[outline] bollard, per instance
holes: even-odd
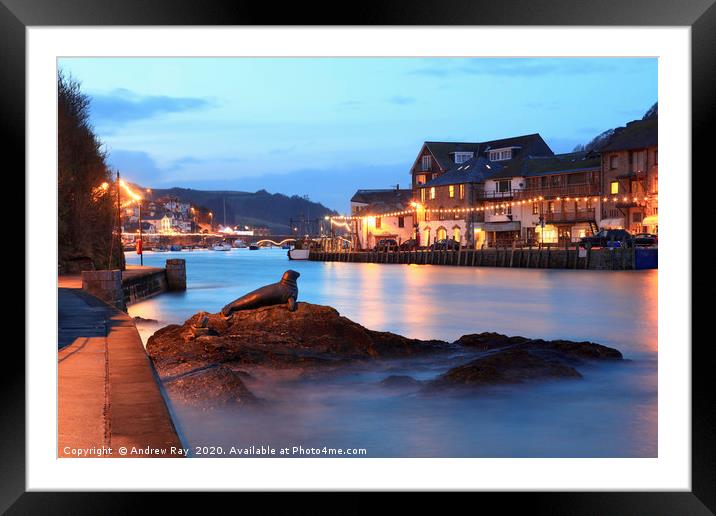
[[[166,274],[168,291],[181,291],[186,290],[186,263],[185,259],[166,259]]]

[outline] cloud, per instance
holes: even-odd
[[[202,109],[214,106],[216,102],[208,98],[188,97],[153,96],[143,96],[126,89],[116,89],[106,94],[93,94],[90,106],[92,121],[97,126],[115,128],[129,122],[156,117],[164,114]]]
[[[154,180],[162,176],[162,171],[158,166],[156,162],[148,153],[140,151],[118,150],[114,150],[109,153],[108,163],[111,168],[119,170],[122,175],[127,177],[131,181],[143,184],[148,181]]]
[[[403,96],[399,95],[393,95],[388,101],[393,104],[400,105],[405,105],[412,104],[416,102],[416,99],[412,97]]]
[[[479,59],[467,59],[443,60],[409,71],[410,75],[424,75],[436,77],[443,77],[451,75],[469,75],[515,77],[531,77],[549,75],[580,75],[613,72],[616,68],[617,63],[596,59],[582,58],[578,59],[562,58],[481,58]]]

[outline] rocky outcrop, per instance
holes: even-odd
[[[451,387],[477,387],[497,384],[520,383],[533,380],[561,379],[577,379],[583,376],[574,366],[589,360],[622,360],[622,355],[618,350],[590,342],[575,342],[563,340],[548,341],[540,339],[530,339],[523,337],[510,337],[495,333],[483,333],[463,336],[455,343],[487,352],[481,356],[463,365],[451,369],[428,384],[428,389],[439,389]]]
[[[174,399],[190,405],[205,408],[213,408],[229,404],[241,406],[257,404],[259,401],[244,384],[239,373],[224,365],[202,369],[171,379],[165,379],[164,386]]]
[[[148,341],[146,349],[157,371],[173,397],[187,403],[214,406],[228,404],[248,405],[257,401],[241,378],[251,381],[245,369],[298,370],[307,374],[322,374],[337,367],[377,359],[408,358],[433,353],[459,350],[469,362],[453,368],[430,382],[420,382],[408,376],[390,376],[381,381],[381,386],[390,389],[418,388],[424,385],[426,389],[435,390],[450,387],[470,387],[555,378],[580,378],[581,374],[574,368],[588,360],[620,360],[622,354],[617,350],[589,342],[551,341],[491,333],[465,335],[452,344],[443,341],[410,339],[393,333],[370,330],[342,316],[332,307],[299,302],[294,312],[284,304],[234,312],[229,319],[220,314],[198,313],[181,325],[171,325],[157,331]]]
[[[393,333],[370,330],[342,316],[332,307],[299,302],[295,311],[289,311],[285,304],[235,312],[228,320],[220,314],[198,313],[181,325],[171,325],[159,330],[148,340],[147,351],[160,376],[174,375],[219,363],[262,365],[278,368],[331,364],[378,358],[401,357],[449,349],[449,344],[442,341],[426,341],[407,338]]]

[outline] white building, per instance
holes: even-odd
[[[373,249],[381,239],[393,239],[399,244],[415,237],[413,209],[411,205],[412,189],[395,189],[367,190],[358,190],[351,199],[351,219],[344,221],[340,219],[332,219],[331,224],[335,226],[332,230],[337,230],[341,232],[351,232],[356,240],[355,245],[361,249]]]

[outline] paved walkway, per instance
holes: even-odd
[[[111,448],[110,456],[123,456],[118,452],[121,446],[131,451],[125,456],[172,456],[171,448],[180,449],[181,445],[159,386],[159,381],[147,356],[133,321],[128,315],[75,288],[62,288],[77,283],[70,277],[60,278],[58,293],[59,309],[58,393],[58,457],[76,456],[74,450]],[[160,450],[151,454],[131,455],[132,447],[143,450]]]

